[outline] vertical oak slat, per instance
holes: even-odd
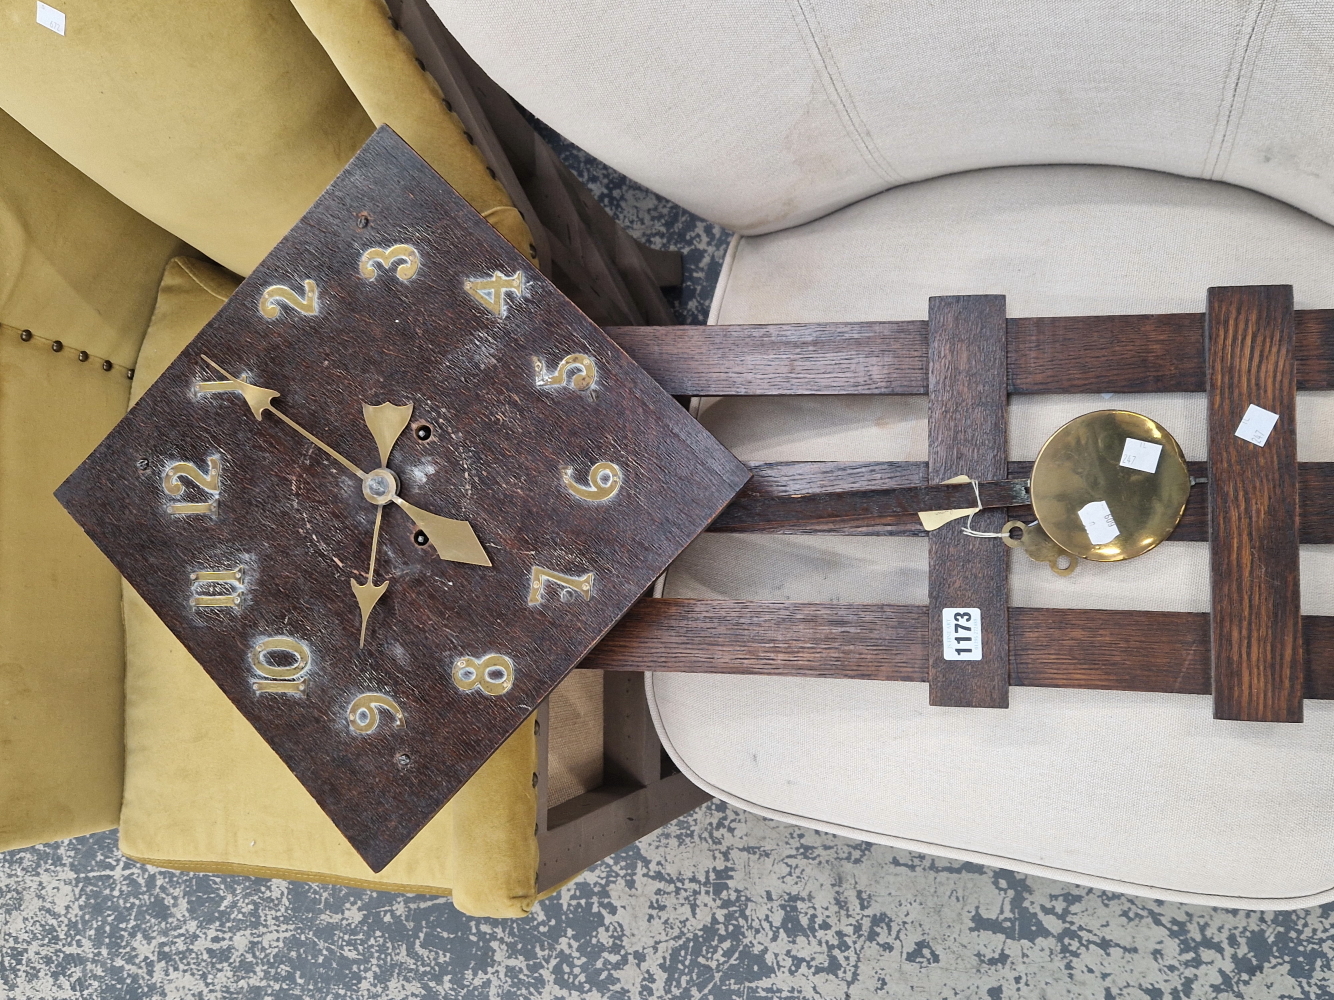
[[[929,303],[928,338],[929,399],[928,404],[929,482],[937,482],[962,474],[983,481],[1006,476],[1007,333],[1004,296],[933,296]],[[1008,598],[1006,549],[997,539],[966,537],[953,522],[929,535],[930,702],[931,706],[1008,708]],[[981,611],[982,660],[949,660],[943,656],[942,609],[949,607],[977,608]],[[974,530],[999,531],[1006,517],[1004,510],[984,510],[974,517]]]
[[[1206,313],[1210,522],[1212,682],[1215,719],[1296,723],[1302,721],[1303,661],[1299,583],[1298,481],[1295,424],[1296,380],[1292,289],[1289,285],[1210,288]],[[1278,414],[1279,419],[1263,447],[1234,434],[1251,404]]]
[[[659,780],[661,772],[661,745],[647,705],[643,674],[608,673],[604,679],[604,784],[609,785],[629,785],[648,786]]]
[[[537,742],[537,824],[535,834],[540,835],[547,830],[548,818],[550,760],[549,752],[550,744],[550,697],[542,700],[531,722],[535,727]]]

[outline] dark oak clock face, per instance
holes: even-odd
[[[290,768],[374,871],[382,870],[745,483],[747,471],[484,221],[396,135],[382,127],[296,226],[56,495]]]

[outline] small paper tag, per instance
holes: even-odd
[[[1119,535],[1120,531],[1106,502],[1101,500],[1088,503],[1077,512],[1092,544],[1101,545],[1110,542]]]
[[[66,17],[64,13],[39,0],[36,4],[36,20],[38,24],[64,36],[66,28]]]
[[[943,658],[950,661],[965,660],[980,660],[982,655],[981,619],[980,608],[943,608],[942,612],[943,626]]]
[[[1242,419],[1235,432],[1235,436],[1262,447],[1266,444],[1269,437],[1279,418],[1277,414],[1251,403]]]
[[[1131,438],[1127,438],[1125,442],[1119,465],[1149,473],[1155,473],[1161,455],[1162,445]]]
[[[948,510],[926,511],[918,512],[918,516],[923,525],[928,532],[933,531],[947,523],[980,511],[981,507]],[[944,481],[941,485],[947,485],[971,482],[971,478],[966,475],[961,475]]]

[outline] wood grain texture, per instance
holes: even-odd
[[[1168,391],[1157,386],[1175,386],[1177,391],[1200,391],[1203,387],[1203,317],[1200,313],[1149,315],[1033,318],[1015,318],[1008,321],[1008,366],[1011,391],[1017,394]]]
[[[671,599],[640,601],[579,665],[583,668],[610,670],[647,670],[843,677],[876,680],[926,681],[926,608],[864,604],[829,604]]]
[[[716,396],[862,393],[923,395],[927,392],[927,324],[920,321],[877,323],[678,327],[608,327],[605,332],[673,394]],[[1008,319],[1008,375],[1011,394],[1103,392],[1204,392],[1204,313],[1016,318]],[[1334,310],[1305,310],[1294,313],[1298,390],[1334,389]]]
[[[383,868],[507,737],[746,481],[747,471],[500,236],[397,136],[383,127],[57,494],[66,507],[288,766],[374,871]],[[388,455],[405,500],[437,515],[468,520],[492,562],[489,567],[442,561],[402,509],[385,509],[375,572],[389,588],[371,614],[364,648],[357,643],[361,616],[350,584],[365,582],[376,510],[363,496],[359,479],[270,414],[257,421],[238,392],[200,393],[195,384],[220,377],[201,359],[207,355],[235,375],[280,393],[274,406],[367,472],[381,461],[362,404],[413,404],[412,421]],[[203,463],[212,456],[221,463],[217,515],[172,516],[163,489],[163,471],[179,461]],[[277,635],[308,647],[312,662],[303,692],[257,691],[251,653],[257,642]],[[513,660],[514,686],[493,696],[453,685],[455,659],[493,653]],[[244,600],[234,608],[191,608],[192,571],[244,567]],[[563,468],[586,482],[594,463],[617,462],[623,485],[606,503],[582,499],[563,484]],[[360,733],[349,725],[349,705],[370,692],[393,698],[403,715]],[[592,358],[598,375],[581,390],[570,379],[539,386],[535,363],[553,371],[568,354]],[[523,277],[497,311],[468,292],[465,281],[489,281],[496,272]],[[283,306],[262,311],[274,284],[303,290],[308,280],[319,290],[310,314]],[[404,244],[414,246],[420,266],[360,268],[364,252]],[[533,566],[573,576],[594,574],[585,595],[551,583],[530,603]]]
[[[1004,296],[941,296],[929,300],[928,480],[938,483],[962,474],[977,480],[997,480],[1006,477],[1007,402],[1005,301]],[[1001,708],[1008,707],[1008,551],[993,538],[974,538],[957,531],[937,531],[929,534],[929,667],[930,703],[935,706]],[[944,608],[976,608],[980,611],[981,660],[945,660],[941,614]],[[974,531],[997,532],[1005,522],[1004,510],[984,510],[973,518]]]
[[[1303,681],[1298,548],[1298,475],[1296,456],[1295,363],[1292,286],[1249,286],[1209,289],[1206,325],[1210,499],[1211,626],[1214,709],[1215,718],[1264,722],[1301,722]],[[1263,447],[1235,436],[1235,431],[1252,403],[1280,416]]]
[[[1190,694],[1210,693],[1209,656],[1209,615],[1201,613],[1011,608],[1011,683],[1017,686],[1076,688]]]
[[[654,327],[608,327],[605,332],[670,394],[688,396],[719,395],[807,395],[855,393],[918,394],[926,391],[927,324],[920,321],[872,323]]]
[[[928,679],[928,609],[923,606],[799,603],[674,599],[647,599],[636,605],[579,666],[600,670],[739,674],[923,682]],[[1191,613],[1011,607],[1009,611],[1011,685],[1204,695],[1211,694],[1209,614]],[[1301,618],[1306,667],[1304,686],[1307,698],[1334,700],[1334,617],[1308,616]]]

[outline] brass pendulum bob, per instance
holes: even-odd
[[[1047,563],[1061,576],[1073,572],[1078,557],[1100,562],[1120,561],[1147,553],[1171,534],[1182,516],[1192,483],[1183,454],[1176,440],[1155,420],[1124,410],[1103,410],[1084,414],[1066,423],[1046,440],[1033,466],[1029,492],[1037,520],[1034,525],[1010,520],[1003,529],[1003,539],[1010,547],[1022,547],[1031,558]]]

